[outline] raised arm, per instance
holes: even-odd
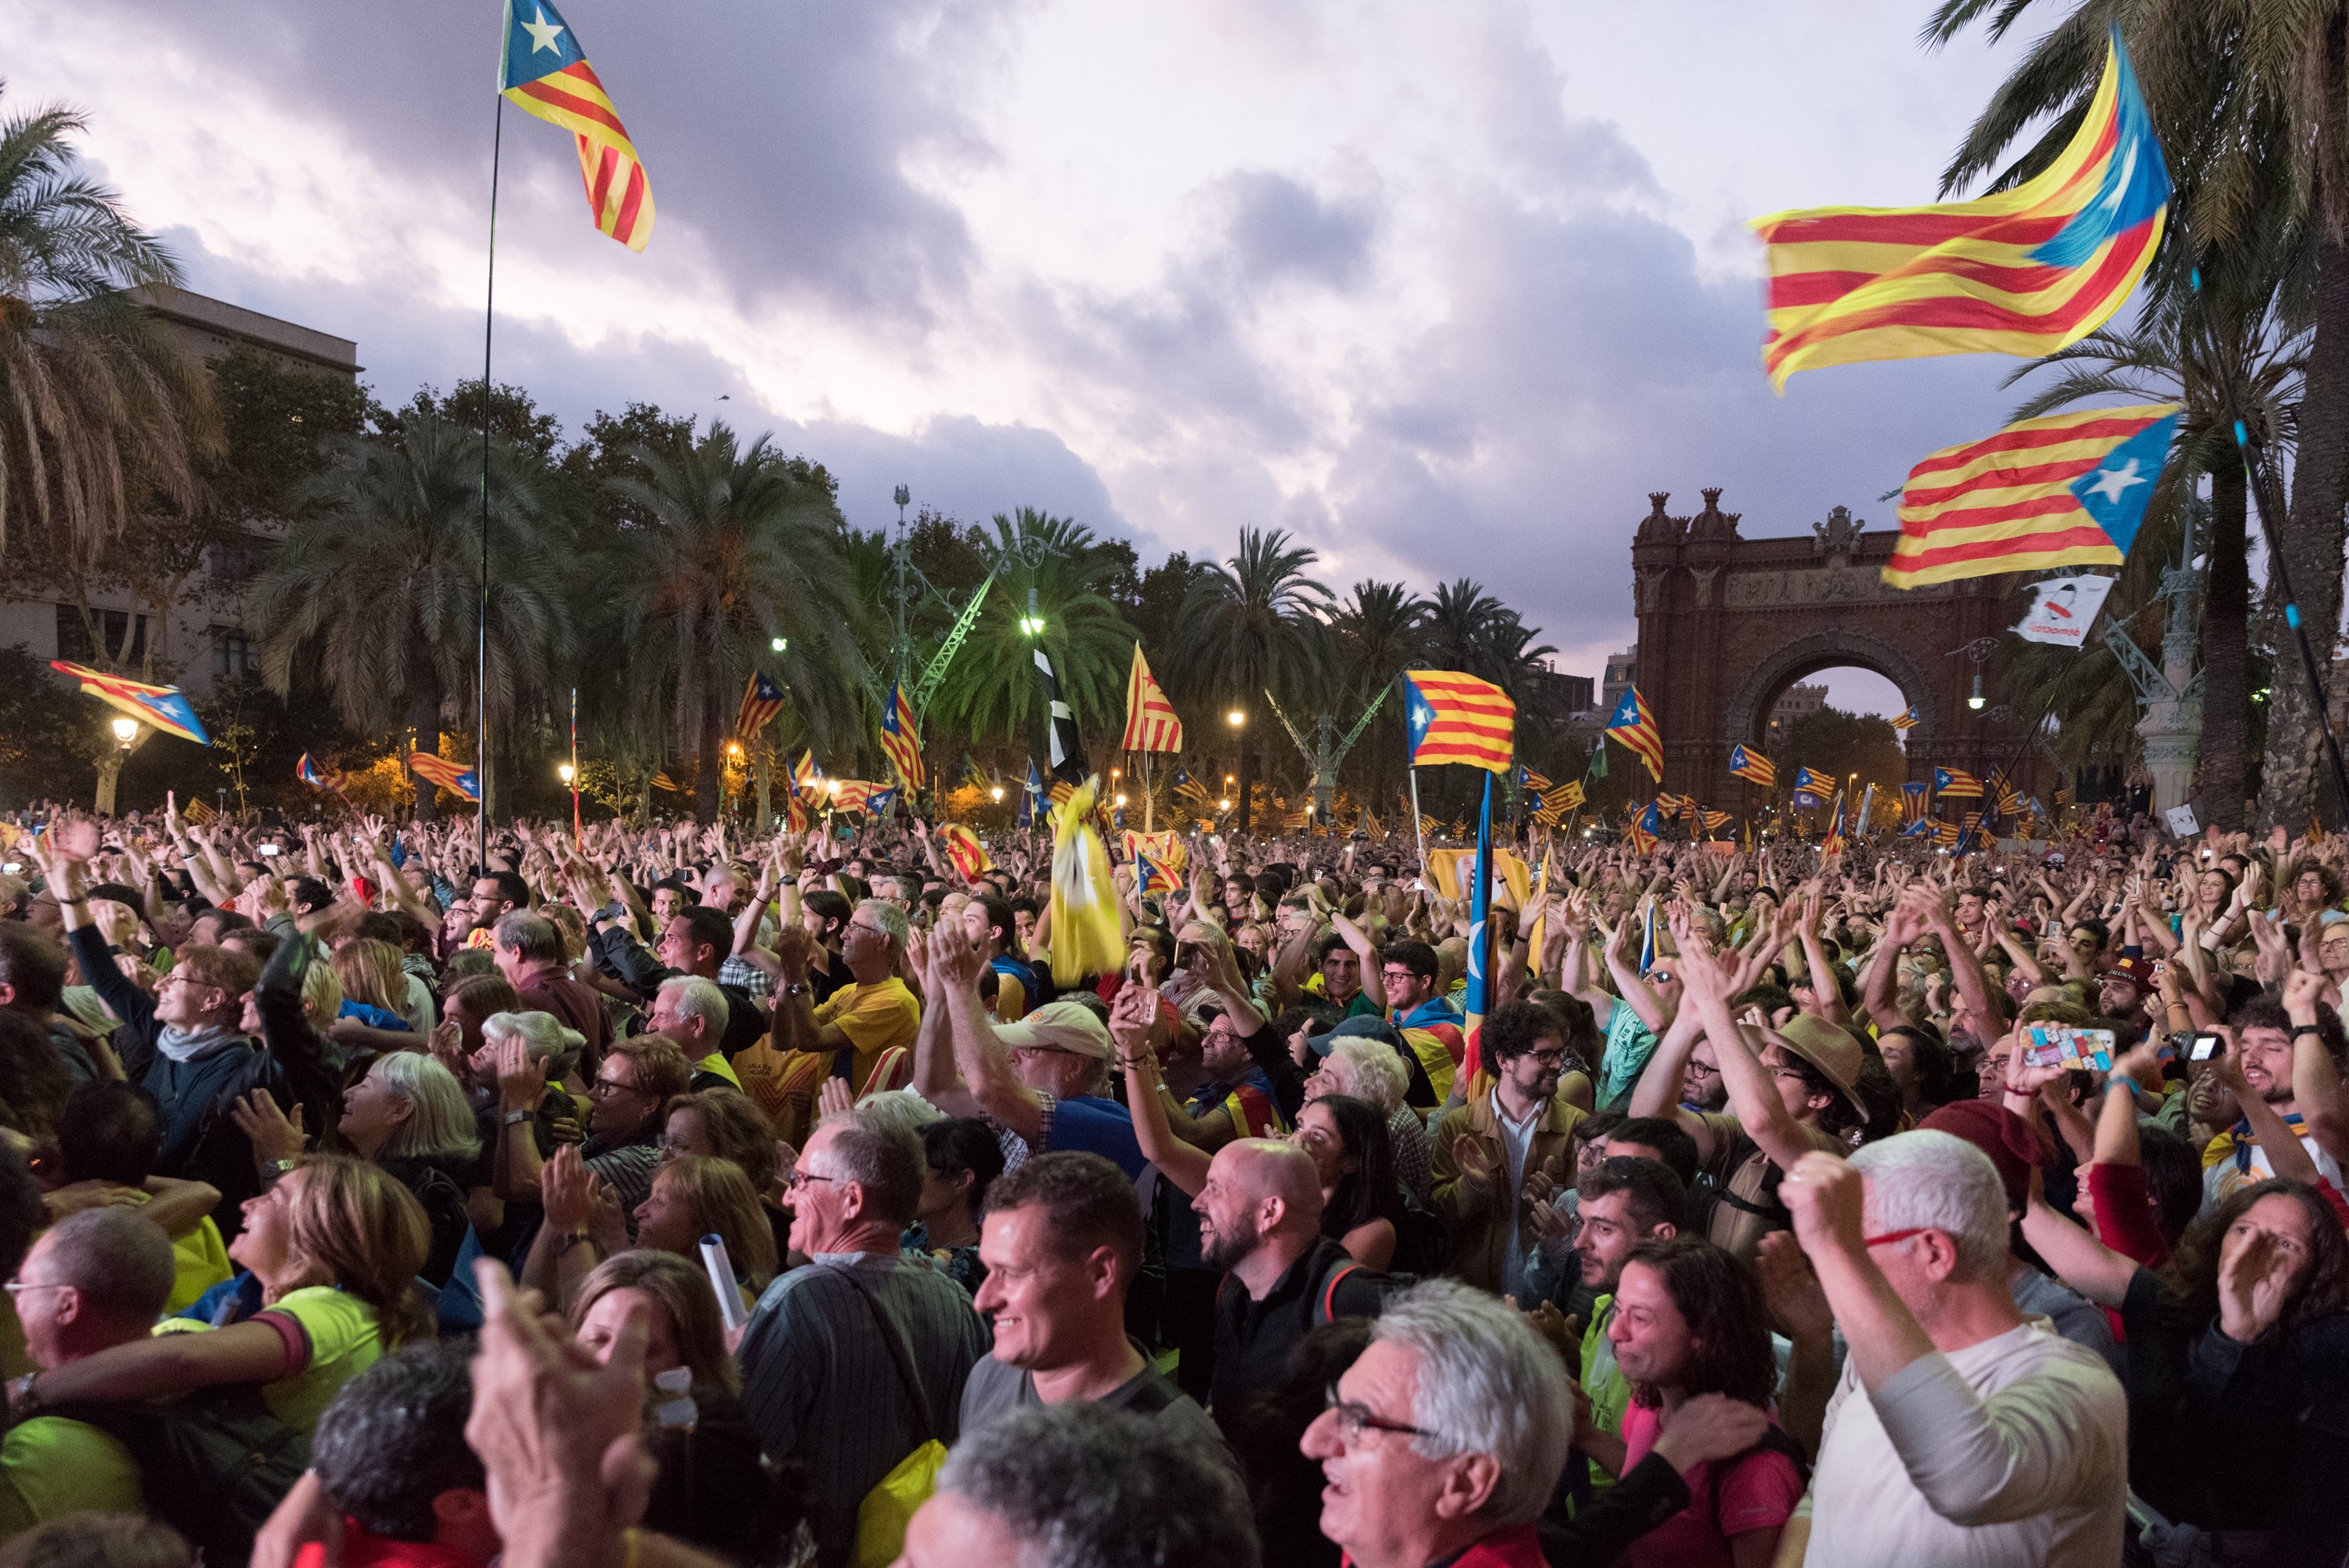
[[[1786,1170],[1814,1148],[1799,1124],[1786,1109],[1752,1040],[1732,1015],[1728,975],[1693,923],[1676,915],[1674,935],[1681,947],[1680,962],[1687,1000],[1696,1006],[1705,1037],[1713,1044],[1731,1107],[1743,1130],[1771,1161]]]
[[[1184,1193],[1195,1198],[1204,1189],[1213,1155],[1176,1133],[1168,1117],[1167,1096],[1159,1070],[1157,1048],[1163,1026],[1156,991],[1134,982],[1123,988],[1112,1008],[1111,1026],[1123,1072],[1137,1141],[1145,1156]]]
[[[987,962],[985,954],[960,932],[941,930],[931,934],[932,975],[940,989],[932,998],[933,1007],[942,1003],[949,1012],[954,1057],[963,1080],[983,1114],[1034,1146],[1042,1140],[1044,1107],[1041,1098],[1017,1078],[977,988]]]

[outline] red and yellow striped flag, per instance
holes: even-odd
[[[574,133],[583,178],[596,228],[635,251],[643,251],[654,223],[654,205],[646,175],[625,126],[572,32],[555,8],[543,0],[508,0],[501,81],[501,93],[526,112]]]
[[[1796,370],[1826,365],[1963,353],[2045,356],[2088,335],[2125,304],[2160,242],[2171,189],[2159,148],[2116,30],[2110,38],[2103,77],[2072,140],[2044,170],[2014,188],[1973,201],[1909,209],[1826,208],[1775,213],[1752,225],[1766,243],[1771,284],[1764,362],[1777,388]]]
[[[1184,738],[1183,727],[1164,691],[1154,677],[1138,642],[1134,647],[1128,688],[1126,723],[1120,748],[1128,751],[1182,751]]]
[[[1411,767],[1464,764],[1506,775],[1512,765],[1515,705],[1499,686],[1463,673],[1423,669],[1404,671],[1407,695],[1406,714]]]

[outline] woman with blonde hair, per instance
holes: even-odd
[[[655,1169],[649,1196],[634,1211],[636,1248],[665,1252],[699,1263],[701,1238],[714,1234],[722,1241],[745,1305],[752,1305],[776,1272],[778,1254],[758,1196],[740,1169],[728,1161],[688,1155],[667,1161]],[[522,1279],[560,1301],[580,1277],[577,1271],[599,1255],[615,1255],[631,1246],[626,1215],[572,1149],[565,1148],[543,1167],[544,1224],[532,1244]]]
[[[347,943],[332,953],[329,962],[342,987],[345,1016],[357,1016],[371,1027],[401,1031],[411,1029],[406,1013],[409,998],[409,987],[399,949],[388,942],[362,937]],[[373,1011],[364,1015],[354,1012],[354,1004]]]
[[[246,1320],[210,1330],[187,1319],[171,1319],[165,1327],[191,1329],[121,1345],[22,1378],[9,1387],[12,1410],[20,1418],[45,1407],[77,1400],[123,1401],[166,1398],[208,1386],[255,1384],[274,1414],[306,1435],[343,1385],[375,1363],[384,1352],[432,1334],[432,1320],[413,1287],[430,1240],[426,1216],[410,1191],[389,1173],[367,1162],[337,1155],[308,1158],[243,1206],[244,1228],[230,1245],[229,1255],[260,1284],[263,1308]]]
[[[778,1258],[787,1252],[791,1216],[784,1206],[779,1182],[780,1161],[773,1125],[761,1107],[743,1093],[729,1088],[712,1088],[673,1098],[662,1110],[661,1158],[667,1161],[691,1154],[728,1161],[741,1170],[759,1196]]]

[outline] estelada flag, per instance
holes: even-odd
[[[2099,407],[2016,421],[1991,436],[1935,452],[1914,466],[1904,484],[1899,509],[1901,533],[1881,574],[1883,582],[1903,589],[1963,578],[2075,565],[2119,565],[2128,553],[2165,464],[2183,411],[2178,404]]]
[[[1654,780],[1661,780],[1663,757],[1661,738],[1652,713],[1635,686],[1627,688],[1609,721],[1603,735],[1618,741],[1640,758]]]
[[[1409,763],[1413,767],[1463,764],[1506,775],[1512,764],[1515,705],[1499,686],[1460,672],[1417,669],[1404,671]]]
[[[964,824],[947,824],[938,829],[938,837],[946,848],[948,859],[964,881],[972,882],[994,866],[991,858],[974,830]]]
[[[1775,787],[1775,763],[1759,751],[1742,745],[1733,747],[1728,770],[1734,776],[1766,789]]]
[[[812,748],[802,752],[802,757],[792,769],[792,786],[794,792],[812,801],[823,791],[824,776],[820,767],[813,762]]]
[[[78,680],[82,691],[160,731],[209,747],[209,736],[180,687],[139,682],[67,661],[51,661],[51,667]]]
[[[785,696],[781,686],[762,672],[754,670],[746,684],[734,731],[736,739],[746,746],[753,742],[758,735],[780,712],[785,702]]]
[[[1770,318],[1763,361],[1777,388],[1796,370],[1834,364],[1967,353],[2044,356],[2084,337],[2114,315],[2130,294],[2160,243],[2171,189],[2161,152],[2116,29],[2110,34],[2103,77],[2071,140],[2046,169],[2013,189],[1968,201],[1904,209],[1827,208],[1775,213],[1752,224],[1767,247]]]
[[[1961,769],[1937,768],[1934,774],[1933,787],[1936,797],[1953,799],[1980,799],[1982,795],[1982,784],[1968,771]]]
[[[1120,744],[1123,750],[1179,752],[1183,747],[1183,725],[1150,669],[1137,640],[1130,670],[1124,732]]]
[[[409,757],[409,769],[419,777],[440,787],[456,792],[467,799],[478,803],[482,799],[476,772],[461,764],[429,752],[415,751]]]
[[[893,683],[888,702],[882,714],[879,738],[882,748],[908,789],[919,790],[924,776],[919,737],[914,714],[902,691],[902,683]]]
[[[574,132],[592,218],[597,229],[636,251],[643,252],[654,222],[654,204],[642,164],[608,95],[561,15],[543,0],[508,0],[500,77],[501,94],[525,112]]]

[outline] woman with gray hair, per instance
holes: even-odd
[[[474,1113],[461,1086],[446,1066],[422,1052],[400,1051],[378,1057],[365,1076],[347,1088],[337,1131],[353,1153],[383,1168],[414,1193],[432,1224],[432,1243],[422,1276],[436,1286],[447,1284],[471,1222],[470,1205],[490,1196],[481,1159],[481,1142]]]
[[[1396,1173],[1417,1203],[1426,1206],[1432,1194],[1432,1152],[1420,1115],[1404,1101],[1410,1084],[1409,1070],[1392,1047],[1373,1037],[1339,1037],[1315,1073],[1305,1081],[1304,1096],[1308,1101],[1330,1094],[1349,1095],[1370,1103],[1386,1116]]]

